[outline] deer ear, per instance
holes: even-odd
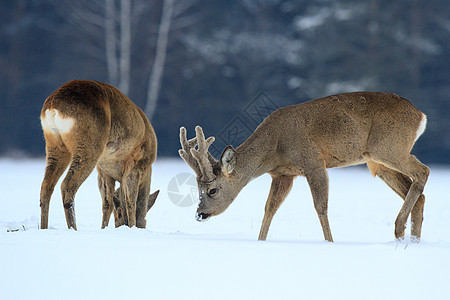
[[[147,211],[149,211],[152,206],[153,206],[158,195],[160,191],[161,190],[157,190],[157,191],[149,195],[147,199],[148,203],[147,204]]]
[[[231,146],[227,146],[224,150],[220,159],[221,170],[226,174],[230,173],[234,170],[236,163],[235,149]]]

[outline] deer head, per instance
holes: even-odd
[[[120,186],[114,193],[113,199],[114,207],[114,211],[115,227],[119,227],[123,225],[129,226],[128,219],[126,211],[126,206],[124,193],[122,188]],[[148,195],[147,200],[147,213],[154,204],[158,195],[160,191],[158,190],[153,193]]]
[[[181,158],[193,169],[197,176],[197,181],[199,193],[199,203],[196,215],[196,221],[204,221],[213,216],[221,214],[232,202],[244,185],[239,184],[237,178],[233,172],[236,164],[236,158],[235,151],[231,145],[225,148],[219,161],[214,159],[208,150],[215,139],[214,137],[205,138],[202,128],[198,126],[195,129],[196,133],[196,137],[187,141],[186,128],[180,127],[180,142],[182,147],[179,151]]]

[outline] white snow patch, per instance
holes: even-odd
[[[314,29],[324,24],[330,20],[344,21],[351,20],[355,16],[362,13],[366,9],[366,5],[363,4],[359,5],[355,5],[351,7],[346,7],[342,5],[337,4],[332,8],[325,7],[327,8],[316,9],[304,15],[297,17],[294,22],[296,29],[300,31],[305,30],[309,30]]]
[[[325,23],[325,22],[328,18],[330,16],[330,12],[328,10],[324,10],[319,13],[314,15],[298,17],[296,22],[295,22],[297,29],[301,30],[305,30],[314,28],[319,26]]]
[[[326,85],[325,90],[328,95],[332,94],[336,94],[344,92],[353,92],[366,90],[367,87],[370,86],[371,80],[367,79],[362,79],[358,81],[344,81],[332,82]]]
[[[61,197],[58,184],[50,203],[49,230],[37,230],[40,217],[39,192],[45,168],[44,160],[28,160],[18,161],[0,160],[0,299],[108,299],[131,298],[160,299],[197,299],[205,295],[213,295],[213,299],[438,299],[447,294],[448,276],[450,268],[450,202],[447,195],[447,186],[450,181],[450,168],[431,167],[431,174],[425,189],[426,201],[421,244],[411,244],[408,239],[398,243],[394,238],[394,221],[403,201],[379,179],[373,179],[366,168],[346,168],[329,171],[330,185],[329,220],[335,244],[325,242],[306,181],[302,178],[295,179],[292,191],[275,216],[266,243],[257,241],[265,203],[270,187],[270,176],[266,175],[252,181],[245,187],[227,211],[205,223],[195,221],[195,206],[184,208],[174,205],[165,189],[175,174],[192,171],[182,160],[158,160],[153,169],[152,190],[161,189],[161,193],[147,216],[147,229],[124,228],[100,230],[102,210],[95,172],[86,180],[77,193],[75,207],[79,232],[67,229]]]

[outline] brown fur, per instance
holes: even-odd
[[[370,92],[359,92],[335,95],[279,109],[267,117],[258,127],[252,135],[235,150],[231,147],[227,147],[218,162],[210,160],[212,170],[227,170],[223,172],[214,171],[214,178],[207,174],[197,165],[205,164],[205,160],[200,161],[190,154],[197,150],[191,149],[204,138],[201,128],[196,128],[197,137],[190,141],[186,141],[186,131],[181,127],[180,138],[183,149],[179,151],[182,158],[196,171],[200,197],[200,202],[197,212],[199,221],[221,213],[227,208],[246,184],[252,179],[269,172],[273,178],[259,239],[265,240],[274,214],[288,193],[294,176],[305,176],[310,187],[314,203],[326,240],[333,241],[327,216],[328,198],[328,178],[326,169],[367,163],[373,175],[377,175],[405,200],[395,223],[395,237],[403,238],[408,215],[412,212],[412,236],[420,239],[423,214],[424,197],[422,193],[429,174],[429,168],[418,161],[410,152],[416,140],[424,128],[426,118],[424,114],[415,108],[409,101],[394,94]],[[215,193],[209,194],[212,189]]]
[[[115,181],[119,181],[124,192],[125,206],[130,226],[146,227],[147,199],[150,191],[151,167],[156,158],[157,146],[156,136],[150,123],[142,111],[130,100],[117,89],[105,83],[86,80],[75,80],[67,83],[62,86],[45,100],[41,113],[41,118],[46,143],[47,165],[41,189],[40,203],[41,207],[41,228],[48,228],[48,213],[50,199],[56,184],[66,168],[70,164],[67,174],[61,185],[62,195],[68,227],[76,229],[74,205],[74,197],[79,187],[97,165],[99,189],[103,200],[103,209],[102,228],[107,227],[113,208],[113,198]],[[56,122],[52,123],[47,114],[47,110],[53,113],[57,110],[57,115],[64,120],[74,120],[73,126],[68,130],[61,130]]]

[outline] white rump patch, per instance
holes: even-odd
[[[415,141],[422,135],[426,128],[427,120],[427,118],[425,114],[422,114],[422,118],[420,124],[419,123],[419,128],[417,129]]]
[[[43,130],[47,132],[51,132],[55,134],[65,134],[70,132],[74,124],[74,119],[68,117],[64,117],[60,114],[58,110],[54,109],[47,109],[45,112],[45,116],[41,118],[41,123]]]

